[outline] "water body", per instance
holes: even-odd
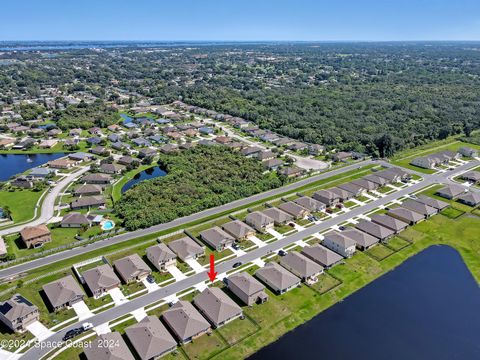
[[[304,358],[341,360],[345,359],[368,360],[449,360],[480,359],[480,288],[455,250],[446,246],[434,246],[410,259],[393,271],[387,274],[354,294],[341,303],[337,304],[253,355],[248,359],[257,360],[300,359]]]
[[[29,169],[42,165],[49,161],[57,159],[66,155],[63,153],[53,153],[51,154],[33,154],[29,155],[25,154],[0,154],[0,181],[4,181],[8,180],[12,176],[22,173]]]
[[[130,123],[134,120],[129,116],[127,115],[122,113],[122,114],[119,115],[122,117],[124,125],[125,124]]]
[[[123,186],[121,192],[123,193],[138,183],[144,180],[153,179],[153,178],[165,176],[167,174],[164,170],[157,166],[158,167],[155,167],[149,168],[137,174]]]

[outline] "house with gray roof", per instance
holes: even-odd
[[[479,183],[480,181],[480,171],[470,171],[463,173],[461,176],[462,179],[475,183]]]
[[[354,197],[359,196],[363,194],[367,191],[366,189],[353,183],[354,182],[346,182],[348,183],[341,184],[337,186],[337,187],[346,191],[352,194]]]
[[[94,297],[97,298],[103,295],[108,291],[115,288],[119,287],[121,282],[113,270],[108,264],[104,264],[99,266],[92,269],[87,270],[83,272],[82,276],[88,288]]]
[[[48,177],[48,176],[52,176],[56,175],[57,171],[58,170],[41,167],[37,167],[32,169],[31,169],[29,173],[28,174],[29,177],[32,177],[38,179],[44,179]]]
[[[135,281],[140,281],[144,279],[151,274],[151,269],[142,259],[137,253],[136,253],[114,261],[113,265],[116,271],[120,276],[124,283],[129,283]]]
[[[193,299],[193,303],[202,315],[211,323],[213,328],[217,328],[228,323],[237,318],[243,316],[243,312],[240,306],[239,306],[218,287],[208,287],[199,294]]]
[[[480,193],[476,192],[468,192],[463,195],[459,196],[457,200],[462,203],[467,205],[470,206],[474,207],[480,204]]]
[[[58,280],[51,282],[47,284],[42,287],[45,294],[51,306],[54,311],[61,310],[59,309],[70,307],[77,302],[82,301],[85,295],[79,284],[77,282],[72,275],[68,275]]]
[[[112,178],[110,175],[106,174],[97,173],[93,173],[91,174],[86,175],[80,180],[83,182],[89,184],[105,184],[103,185],[109,184],[112,182]]]
[[[358,179],[351,181],[351,183],[364,189],[367,191],[373,191],[379,188],[380,185],[374,182],[372,182],[366,179],[360,178],[362,179]]]
[[[185,344],[202,335],[208,332],[210,328],[210,324],[190,302],[184,301],[179,301],[163,313],[162,317],[167,326],[172,332],[180,343]]]
[[[354,195],[350,192],[341,188],[337,187],[334,187],[327,190],[329,191],[337,196],[340,202],[343,202],[348,200],[352,198]]]
[[[167,270],[167,267],[171,266],[176,264],[176,259],[177,257],[175,253],[163,243],[158,244],[150,247],[146,249],[146,255],[148,259],[158,270],[162,272]]]
[[[262,211],[263,213],[264,214],[274,220],[275,225],[280,225],[285,224],[290,221],[293,220],[293,216],[277,208],[273,207]]]
[[[90,184],[84,184],[75,189],[73,193],[74,196],[88,196],[101,195],[102,193],[102,187],[98,185]]]
[[[315,283],[318,279],[319,275],[323,274],[323,267],[317,263],[313,261],[304,255],[296,251],[292,251],[283,256],[280,260],[280,265],[292,273],[300,278],[305,282],[310,284]]]
[[[379,171],[375,173],[376,175],[385,179],[390,183],[393,183],[398,182],[402,180],[402,174],[399,173],[390,169],[384,169],[386,170]]]
[[[95,196],[83,196],[71,202],[70,207],[72,210],[81,209],[88,209],[92,207],[96,207],[105,206],[106,201],[105,198],[101,195],[97,195]]]
[[[265,233],[267,229],[272,229],[274,226],[274,220],[265,214],[259,211],[255,211],[248,214],[245,219],[245,222],[256,230],[260,232]]]
[[[200,238],[208,244],[212,248],[220,252],[221,251],[225,250],[225,248],[232,246],[236,239],[216,225],[215,227],[200,232]]]
[[[357,224],[355,226],[356,228],[369,234],[375,237],[381,241],[386,241],[396,233],[394,231],[390,229],[375,223],[371,221],[366,220],[362,220]]]
[[[130,326],[125,329],[125,333],[140,359],[145,360],[155,359],[164,355],[176,349],[177,345],[176,341],[166,328],[156,316],[147,316],[137,323]]]
[[[466,190],[465,188],[459,185],[455,185],[451,184],[453,185],[448,185],[438,190],[437,189],[436,195],[449,199],[454,199],[463,194],[467,191]]]
[[[229,290],[235,295],[244,303],[249,306],[253,306],[253,304],[258,303],[263,303],[268,300],[268,296],[265,292],[265,286],[247,272],[241,272],[232,275],[228,277],[227,285]]]
[[[278,158],[272,158],[274,159],[270,159],[262,161],[262,163],[263,167],[269,170],[276,170],[280,168],[280,167],[284,165],[284,161]]]
[[[301,251],[302,254],[321,265],[325,268],[329,268],[343,261],[343,257],[340,255],[324,246],[316,244],[312,246],[305,246]]]
[[[100,172],[108,174],[120,174],[125,170],[125,166],[117,164],[104,163],[100,165],[99,170]]]
[[[195,241],[189,237],[185,236],[180,239],[169,242],[168,247],[183,261],[184,261],[190,258],[196,259],[199,257],[204,255],[204,248]]]
[[[342,231],[342,234],[351,239],[355,241],[357,249],[364,251],[372,247],[377,244],[378,244],[379,240],[376,238],[366,233],[356,229],[352,227],[348,227],[346,230]]]
[[[26,327],[32,323],[39,320],[40,314],[37,306],[33,304],[21,295],[17,293],[7,300],[0,303],[0,321],[6,325],[11,331],[18,332],[23,332],[27,330]]]
[[[323,203],[327,206],[334,206],[340,202],[340,196],[333,192],[329,190],[325,190],[323,189],[316,192],[312,195],[313,198]]]
[[[393,217],[397,219],[410,225],[413,225],[425,219],[425,217],[421,214],[406,208],[402,207],[397,207],[399,208],[390,209],[387,214],[391,217]]]
[[[95,156],[91,154],[83,152],[75,152],[77,153],[70,154],[69,153],[68,158],[74,161],[87,161],[91,160],[95,158]]]
[[[252,236],[254,236],[256,232],[253,228],[243,222],[239,220],[233,220],[233,221],[223,224],[222,229],[229,234],[239,241],[245,240]]]
[[[402,221],[397,218],[389,216],[390,215],[380,214],[376,214],[372,216],[371,217],[371,221],[377,224],[390,229],[394,231],[396,235],[397,234],[408,227],[408,223]]]
[[[317,212],[321,210],[325,209],[326,205],[322,202],[312,198],[308,196],[302,196],[292,201],[294,202],[298,205],[310,211],[311,212]]]
[[[430,197],[425,195],[418,195],[416,201],[422,203],[440,211],[450,206],[449,203],[436,199]]]
[[[374,174],[370,174],[365,176],[361,179],[377,184],[378,187],[380,187],[384,186],[390,182],[386,179],[382,177],[378,176]]]
[[[352,239],[348,237],[345,234],[334,231],[325,234],[322,243],[322,245],[339,254],[346,258],[351,257],[355,253],[356,247],[356,242]]]
[[[418,201],[410,200],[410,199],[402,202],[402,207],[411,210],[420,214],[427,218],[438,213],[438,209],[436,209],[422,202]]]
[[[290,272],[275,262],[269,262],[263,267],[259,269],[255,272],[255,276],[261,281],[273,290],[276,294],[282,294],[296,287],[301,283],[301,279]]]
[[[87,360],[135,360],[126,343],[119,332],[111,332],[100,335],[92,341],[90,342],[89,346],[85,346],[84,350],[84,354]]]
[[[418,157],[412,160],[410,163],[412,165],[427,169],[432,169],[440,165],[446,165],[452,160],[458,159],[461,155],[459,153],[455,153],[451,151],[446,150],[437,153],[431,154],[424,156]]]
[[[309,210],[303,207],[292,201],[287,201],[289,202],[283,202],[276,206],[279,208],[279,209],[291,215],[296,219],[300,219],[310,214]]]
[[[63,228],[80,228],[84,226],[91,226],[91,222],[89,218],[85,215],[81,213],[77,212],[72,212],[64,215],[61,221],[61,225],[59,225]]]
[[[458,152],[462,155],[466,157],[472,157],[470,158],[477,157],[478,157],[478,151],[470,147],[462,147],[458,149]]]

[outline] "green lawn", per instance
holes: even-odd
[[[188,355],[189,359],[208,359],[210,358],[227,347],[227,345],[224,341],[216,332],[212,332],[210,336],[205,335],[198,338],[189,343],[184,346],[184,350]]]
[[[252,320],[247,317],[243,319],[236,319],[218,329],[218,331],[221,335],[226,341],[230,345],[234,345],[242,339],[255,333],[259,328]]]
[[[4,191],[0,191],[0,207],[4,208],[8,206],[11,212],[13,221],[16,223],[23,222],[27,221],[33,218],[36,205],[38,201],[42,194],[42,192],[37,192],[30,190],[15,190],[14,192]]]
[[[441,211],[441,214],[450,218],[454,219],[464,214],[464,211],[462,211],[452,207],[450,207]]]

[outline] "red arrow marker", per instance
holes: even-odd
[[[212,254],[210,254],[210,270],[208,273],[208,275],[210,279],[212,282],[216,279],[217,273],[216,271],[215,273],[215,268],[214,261],[215,263],[214,255]]]

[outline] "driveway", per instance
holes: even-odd
[[[174,277],[176,281],[182,280],[183,279],[187,277],[174,265],[172,265],[167,267],[167,271]]]
[[[150,292],[158,289],[159,287],[159,285],[158,284],[154,282],[155,283],[150,283],[147,279],[143,279],[142,282],[145,286],[148,292]]]
[[[119,305],[129,300],[125,297],[125,295],[121,292],[120,288],[115,288],[108,291],[108,293],[112,298],[115,304],[115,305]]]
[[[267,244],[261,240],[257,237],[256,236],[252,236],[248,239],[250,240],[256,245],[260,248],[261,247],[265,246]]]
[[[93,315],[93,314],[87,306],[84,301],[79,301],[72,305],[72,307],[77,315],[79,319],[79,321],[81,321]]]
[[[135,318],[137,322],[138,322],[147,317],[147,315],[144,309],[145,308],[140,308],[138,309],[137,309],[130,313],[135,317]]]
[[[33,334],[38,340],[42,341],[54,334],[54,333],[46,328],[40,321],[36,321],[26,326],[27,330]]]
[[[195,259],[191,258],[187,260],[186,259],[186,263],[197,273],[199,273],[205,271],[205,268]]]
[[[267,232],[274,236],[276,239],[280,239],[284,237],[285,236],[273,229],[267,229]]]
[[[104,323],[94,328],[94,332],[95,331],[97,335],[101,335],[103,334],[110,333],[111,331],[108,325],[108,323]]]

